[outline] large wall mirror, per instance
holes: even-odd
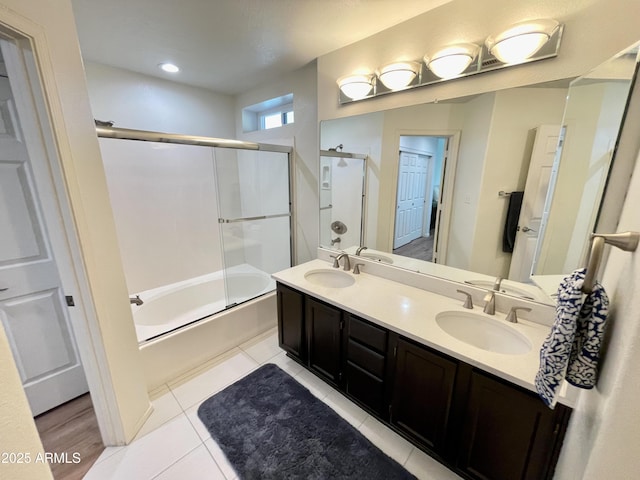
[[[320,178],[326,195],[327,186],[338,186],[355,197],[364,198],[358,219],[353,216],[352,203],[336,201],[321,207],[320,244],[326,248],[354,253],[358,247],[367,246],[359,254],[398,267],[481,286],[491,286],[495,277],[504,278],[501,291],[552,305],[556,276],[580,267],[589,235],[595,224],[631,86],[637,70],[638,52],[636,45],[578,79],[508,89],[429,104],[423,104],[321,122],[320,147],[325,150],[341,145],[341,168],[327,168],[327,161],[321,165]],[[341,221],[352,234],[339,237],[330,227]],[[362,156],[367,157],[364,177],[353,174],[362,171]]]

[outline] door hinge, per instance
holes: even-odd
[[[73,296],[65,296],[65,298],[67,306],[71,307],[75,306],[74,300]]]
[[[342,330],[344,329],[344,322],[345,324],[344,320],[341,320],[340,323],[339,327],[341,331]]]
[[[396,357],[397,357],[397,346],[394,346],[393,356]]]

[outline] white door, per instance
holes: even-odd
[[[541,125],[537,129],[533,147],[519,219],[517,232],[510,266],[509,279],[522,282],[529,282],[546,199],[557,147],[561,129],[560,125]]]
[[[34,416],[88,391],[86,380],[70,325],[65,296],[62,290],[57,267],[49,244],[31,168],[28,146],[24,140],[24,134],[29,125],[20,124],[12,88],[24,88],[26,81],[22,78],[15,78],[13,71],[10,80],[0,76],[0,319],[5,330]]]
[[[428,156],[413,153],[400,152],[397,193],[397,205],[395,222],[394,249],[406,244],[422,235],[423,226],[428,166]]]

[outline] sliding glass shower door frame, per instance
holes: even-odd
[[[269,146],[256,150],[214,148],[214,166],[216,183],[218,218],[225,287],[226,309],[275,290],[275,282],[270,275],[293,265],[292,217],[291,160],[290,151]]]
[[[295,169],[293,159],[293,148],[287,146],[259,143],[212,137],[198,136],[132,129],[128,129],[109,126],[96,126],[97,137],[104,138],[112,138],[139,141],[143,141],[224,148],[286,153],[288,157],[289,181],[289,195],[290,261],[292,267],[295,263],[296,253],[295,228],[296,224],[294,202],[294,187]]]
[[[201,222],[217,223],[221,245],[212,247],[221,260],[213,260],[211,274],[194,277],[194,285],[201,285],[199,292],[205,303],[197,308],[187,307],[186,312],[194,314],[192,318],[178,317],[171,323],[162,323],[151,333],[146,330],[137,334],[142,342],[167,333],[275,290],[271,274],[294,265],[296,254],[295,248],[294,173],[292,147],[232,140],[99,126],[96,130],[98,137],[108,139],[131,140],[135,143],[146,142],[150,145],[166,143],[177,146],[202,147],[211,152],[213,189],[218,198],[211,203],[212,208],[201,212]],[[158,289],[141,292],[146,294],[143,308],[155,308],[146,299],[157,297],[156,291],[170,286],[163,283]],[[223,208],[220,199],[222,190],[226,190],[226,204],[232,208]],[[136,326],[136,330],[148,327],[142,319]],[[226,165],[220,177],[217,166],[219,162]],[[194,193],[196,197],[201,193],[196,180]],[[188,157],[178,157],[177,162],[186,161]],[[215,284],[224,283],[224,291]],[[180,181],[178,168],[175,183]],[[196,243],[190,242],[197,249],[201,248]],[[189,221],[197,219],[197,212]],[[175,179],[165,179],[173,184]],[[168,324],[166,331],[161,328]],[[187,283],[187,278],[179,284]]]

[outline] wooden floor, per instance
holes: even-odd
[[[426,261],[432,261],[433,255],[433,243],[434,237],[432,233],[430,237],[420,237],[405,245],[393,250],[394,255],[395,254]]]
[[[66,457],[67,463],[49,463],[55,480],[81,480],[99,456],[104,449],[91,399],[89,394],[85,394],[43,414],[36,417],[35,421],[46,453],[58,454],[58,459]],[[79,463],[73,463],[74,457],[80,459]]]

